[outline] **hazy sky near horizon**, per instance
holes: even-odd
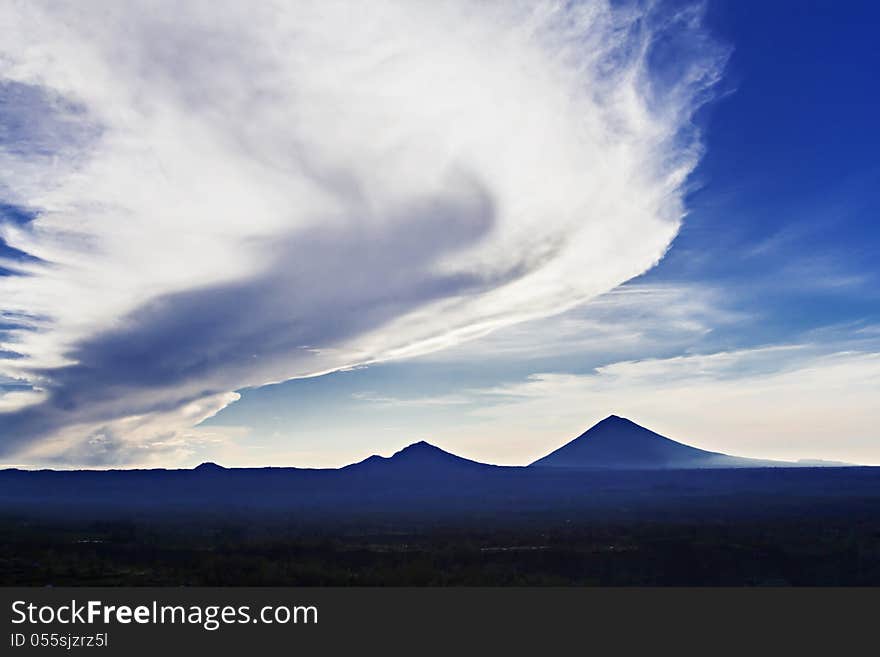
[[[531,462],[613,412],[699,448],[755,457],[832,459],[880,464],[880,167],[877,163],[880,50],[872,33],[878,14],[872,3],[499,2],[450,2],[382,2],[360,7],[342,2],[216,3],[9,3],[0,7],[0,417],[0,464],[53,466],[190,465],[210,459],[228,465],[336,466],[423,439],[470,458],[509,465]]]

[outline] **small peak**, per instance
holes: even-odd
[[[395,455],[406,453],[438,451],[443,451],[437,447],[423,440],[411,444],[398,451]]]
[[[205,472],[216,471],[223,471],[227,469],[213,462],[203,462],[193,469],[196,471]]]

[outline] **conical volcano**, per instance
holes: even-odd
[[[598,423],[576,438],[553,452],[531,464],[532,466],[570,468],[635,469],[682,469],[716,467],[757,467],[769,465],[788,465],[783,463],[736,457],[700,449],[674,441],[622,417],[611,415]]]

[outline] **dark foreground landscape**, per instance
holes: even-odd
[[[192,470],[62,471],[0,471],[0,583],[7,585],[398,585],[880,585],[880,467],[755,467],[747,458],[704,467],[681,467],[674,455],[704,458],[687,447],[617,418],[597,426],[565,447],[566,453],[605,460],[572,467],[498,467],[466,460],[420,442],[389,458],[375,457],[335,471],[285,468],[227,469],[208,463]]]

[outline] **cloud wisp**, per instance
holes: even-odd
[[[611,412],[631,418],[663,434],[711,450],[740,455],[787,460],[822,458],[869,464],[876,463],[875,428],[880,417],[874,401],[880,376],[880,354],[874,341],[874,351],[837,350],[848,345],[798,343],[707,354],[620,362],[598,368],[592,374],[538,373],[524,380],[471,393],[495,398],[496,402],[482,402],[472,413],[486,420],[506,423],[510,428],[507,439],[523,443],[530,459],[553,447],[547,436],[573,436]]]
[[[158,0],[98,6],[76,2],[5,3],[0,10],[0,173],[0,239],[0,376],[18,385],[0,399],[0,453],[58,458],[72,463],[141,461],[151,445],[184,445],[193,425],[237,399],[235,390],[444,348],[517,322],[562,312],[638,275],[661,259],[682,221],[682,186],[700,154],[699,136],[690,119],[719,75],[726,53],[708,40],[695,9],[662,12],[606,3],[336,2],[178,4]]]

